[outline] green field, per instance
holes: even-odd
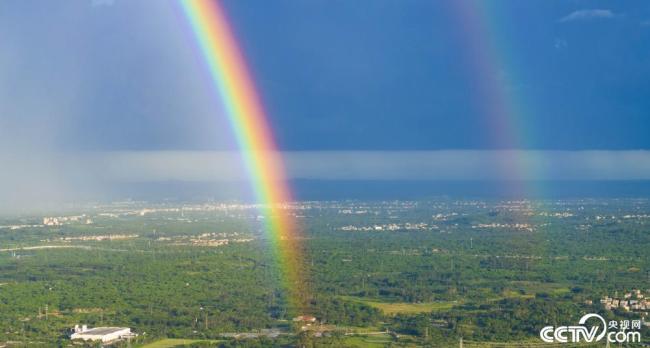
[[[347,301],[364,304],[380,310],[386,315],[405,314],[428,313],[435,311],[442,311],[451,309],[454,306],[460,303],[456,301],[432,302],[418,303],[392,302],[384,302],[376,300],[370,300],[358,297],[350,296],[341,296],[341,298]]]
[[[154,342],[143,345],[141,348],[166,348],[181,347],[192,344],[201,342],[210,343],[216,343],[220,340],[208,340],[188,339],[166,338],[167,339],[162,339]]]
[[[376,336],[355,336],[347,337],[343,340],[344,344],[348,347],[367,347],[374,348],[385,347],[393,341],[389,335],[378,335]]]
[[[546,293],[554,295],[562,295],[570,292],[570,288],[566,284],[556,283],[549,283],[534,281],[512,281],[508,283],[514,289],[518,289],[523,290],[525,294],[532,295],[540,293]]]

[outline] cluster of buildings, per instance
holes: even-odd
[[[253,238],[238,238],[234,239],[189,239],[193,246],[218,246],[227,245],[230,243],[245,243],[250,242],[254,240]]]
[[[448,213],[444,214],[440,213],[433,215],[432,216],[433,219],[437,221],[445,221],[449,219],[450,218],[458,216],[458,213],[454,212],[450,212],[452,213]]]
[[[547,217],[566,218],[573,217],[574,215],[573,213],[564,211],[566,212],[541,212],[537,215]]]
[[[626,311],[641,311],[650,310],[650,300],[644,295],[642,291],[638,289],[635,289],[630,292],[625,293],[622,298],[617,297],[619,296],[611,297],[607,296],[601,299],[600,302],[605,308],[609,310],[616,309],[622,309]]]
[[[393,223],[389,224],[377,224],[369,226],[359,226],[349,225],[341,227],[340,230],[345,231],[395,231],[406,230],[410,231],[417,230],[429,230],[438,229],[438,226],[434,225],[430,225],[426,223],[406,223],[402,224]]]
[[[594,217],[597,221],[609,219],[614,220],[618,219],[616,218],[618,217],[611,215],[613,216],[603,216],[597,215]],[[589,219],[588,217],[587,219]]]
[[[231,243],[245,243],[253,241],[253,238],[245,238],[243,235],[239,238],[224,238],[227,236],[231,237],[241,235],[237,232],[229,234],[225,233],[206,233],[196,236],[183,236],[161,237],[157,238],[158,241],[171,241],[175,245],[183,245],[200,246],[217,247],[227,245]]]
[[[650,218],[650,214],[630,214],[622,216],[623,219],[646,219]]]
[[[124,240],[137,238],[140,236],[137,234],[109,234],[107,235],[92,235],[88,236],[68,237],[63,237],[59,239],[62,241],[92,241],[115,240]]]
[[[48,217],[43,217],[43,226],[60,226],[65,223],[69,223],[73,222],[78,223],[92,224],[94,222],[84,214],[83,215],[73,216]]]
[[[532,225],[525,223],[490,223],[488,224],[482,224],[472,225],[473,230],[474,229],[481,228],[498,228],[511,229],[524,230],[529,232],[533,232],[534,230],[532,226]]]
[[[93,224],[93,220],[89,217],[85,215],[73,216],[45,217],[43,217],[41,224],[35,223],[27,223],[7,225],[0,225],[0,229],[6,228],[12,230],[17,230],[26,228],[51,227],[61,226],[70,223],[74,223]]]
[[[26,228],[41,227],[41,225],[22,224],[16,224],[14,225],[0,225],[0,229],[4,229],[17,230]]]
[[[44,217],[43,220],[43,225],[48,226],[58,226],[62,225],[62,222],[56,217]]]
[[[368,210],[361,210],[345,209],[341,209],[337,212],[340,214],[348,215],[353,214],[360,215],[369,213],[368,212]]]
[[[229,244],[229,240],[227,239],[190,239],[190,243],[195,246],[205,246],[216,247]]]

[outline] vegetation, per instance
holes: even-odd
[[[129,326],[140,335],[130,344],[143,347],[200,346],[319,346],[344,347],[453,345],[462,337],[468,342],[537,342],[540,328],[547,325],[570,325],[587,312],[601,313],[607,320],[640,319],[641,313],[604,309],[598,299],[634,289],[647,289],[650,282],[650,232],[649,203],[644,200],[589,200],[545,202],[489,202],[440,200],[423,202],[313,202],[294,207],[304,219],[306,257],[304,266],[310,273],[311,300],[306,313],[290,307],[280,273],[255,210],[249,207],[180,210],[169,205],[146,205],[152,212],[138,214],[146,207],[141,205],[95,207],[81,212],[93,221],[89,224],[73,222],[55,226],[40,226],[42,216],[9,217],[0,222],[0,275],[0,339],[35,346],[68,345],[69,328],[80,323],[96,326]],[[314,314],[320,323],[303,332],[291,319],[299,314]],[[646,326],[641,333],[646,341],[650,336]],[[216,245],[218,240],[228,240],[228,244]]]
[[[185,339],[175,339],[165,338],[167,339],[162,339],[154,342],[143,345],[142,348],[172,348],[180,346],[184,346],[202,344],[206,344],[213,345],[219,342],[218,340],[207,340]]]
[[[439,311],[448,310],[457,305],[457,301],[439,302],[417,303],[393,302],[382,302],[374,300],[350,296],[341,296],[342,299],[353,302],[362,304],[379,309],[382,313],[387,315],[402,314],[406,314],[429,313],[435,311]]]

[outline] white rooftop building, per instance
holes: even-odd
[[[92,341],[111,342],[126,338],[134,337],[135,335],[130,328],[118,327],[104,327],[88,328],[87,325],[75,325],[74,332],[70,337],[72,340],[79,339],[86,341]]]

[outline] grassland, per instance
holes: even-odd
[[[344,340],[344,344],[348,347],[365,347],[374,348],[385,347],[393,341],[389,335],[374,335],[372,336],[356,336],[346,337]]]
[[[429,313],[437,311],[446,311],[462,303],[459,301],[448,301],[426,302],[415,303],[399,302],[388,302],[377,299],[369,299],[352,296],[340,296],[340,298],[350,302],[354,302],[364,304],[380,310],[386,315],[405,314]],[[556,295],[561,295],[569,292],[569,289],[561,284],[553,283],[549,283],[514,281],[510,283],[513,289],[505,289],[500,296],[490,297],[486,301],[499,301],[508,298],[514,298],[527,299],[534,298],[536,293],[544,292]]]
[[[570,292],[569,288],[566,284],[558,283],[552,283],[533,281],[512,281],[508,283],[514,289],[518,289],[529,295],[533,295],[533,298],[535,294],[544,293],[560,296]]]
[[[456,301],[432,302],[415,303],[397,302],[384,302],[376,300],[372,300],[351,296],[341,296],[341,298],[347,301],[361,303],[381,310],[385,315],[406,314],[429,313],[435,311],[442,311],[451,309],[454,306],[460,303]]]
[[[143,345],[141,348],[168,348],[181,347],[192,344],[202,342],[216,343],[220,341],[216,340],[208,340],[188,339],[167,338]]]

